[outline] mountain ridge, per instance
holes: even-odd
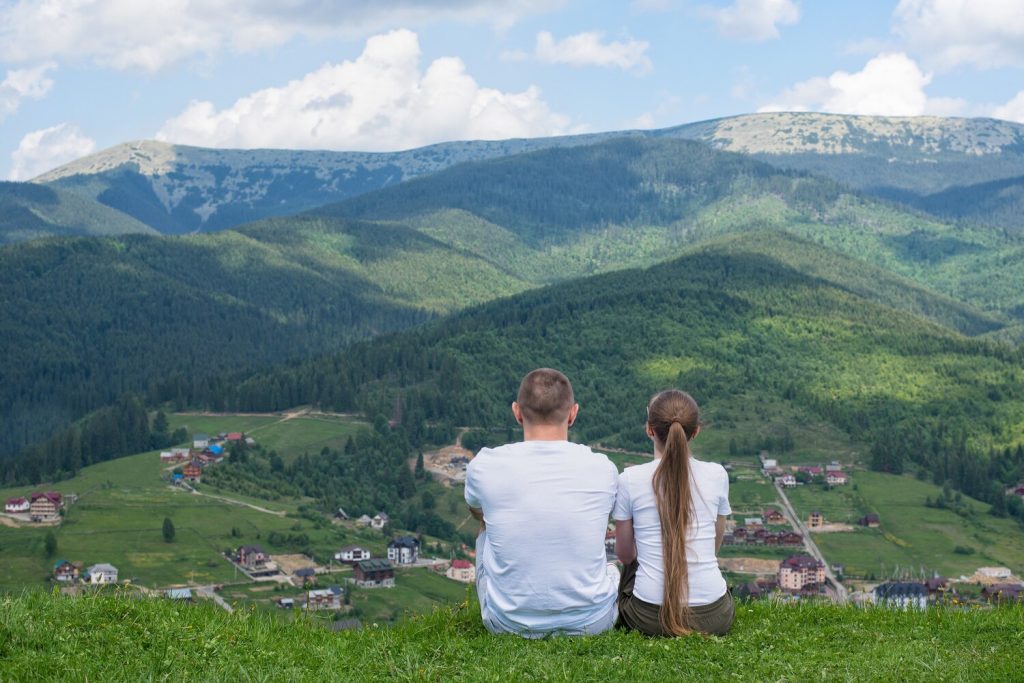
[[[721,150],[748,153],[776,165],[823,174],[886,198],[915,197],[948,189],[956,178],[966,175],[971,182],[985,182],[1024,174],[1024,125],[994,119],[921,117],[865,117],[799,112],[739,115],[651,130],[611,131],[568,136],[490,141],[451,141],[399,152],[349,152],[260,149],[238,150],[202,148],[152,141],[127,142],[70,163],[35,178],[33,182],[54,184],[108,204],[168,234],[224,229],[263,218],[296,213],[467,162],[556,147],[573,147],[626,137],[694,139]]]

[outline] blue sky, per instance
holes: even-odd
[[[155,138],[199,146],[395,150],[451,139],[520,137],[639,127],[658,127],[761,110],[804,110],[862,114],[991,116],[1024,122],[1024,1],[1020,0],[641,0],[599,3],[564,0],[399,0],[0,0],[0,178],[25,179],[82,155],[132,139]]]

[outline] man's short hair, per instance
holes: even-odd
[[[536,424],[558,424],[566,420],[574,403],[574,396],[572,386],[569,380],[562,372],[549,368],[540,368],[530,372],[523,378],[518,392],[517,401],[524,421]]]

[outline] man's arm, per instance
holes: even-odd
[[[627,565],[634,561],[637,557],[634,534],[633,521],[631,519],[622,521],[616,519],[616,545],[615,543],[616,556],[623,565]]]
[[[727,516],[719,515],[717,518],[715,526],[715,542],[716,556],[718,553],[722,545],[726,527]]]
[[[473,518],[474,518],[478,521],[480,525],[478,533],[485,531],[485,526],[484,515],[482,509],[471,506],[468,506],[468,509]]]

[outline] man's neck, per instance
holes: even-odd
[[[568,429],[567,425],[524,425],[523,438],[524,441],[568,441]]]

